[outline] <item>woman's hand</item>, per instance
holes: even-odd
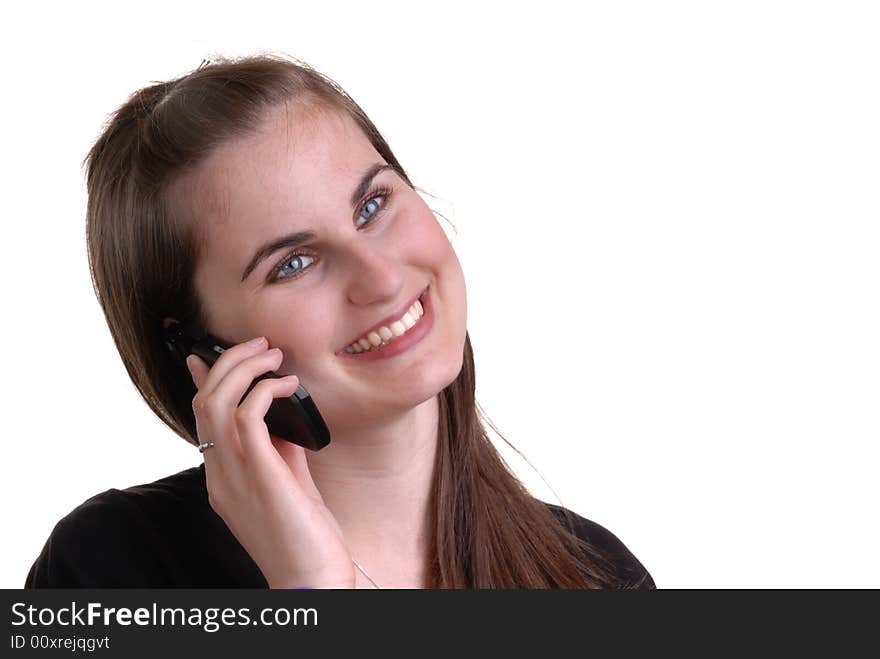
[[[304,448],[269,434],[263,418],[274,398],[293,395],[299,382],[295,375],[259,381],[239,406],[240,400],[256,377],[279,367],[283,357],[279,349],[268,350],[265,339],[261,338],[226,349],[211,369],[199,357],[192,355],[186,360],[198,391],[193,400],[199,442],[214,442],[204,453],[208,495],[210,504],[261,570],[270,588],[312,587],[317,588],[353,588],[355,581],[354,566],[340,527],[326,506],[310,475]]]

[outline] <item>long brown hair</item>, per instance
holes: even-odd
[[[345,111],[359,126],[377,151],[411,188],[412,183],[377,128],[341,87],[306,64],[282,56],[264,55],[219,60],[172,80],[155,84],[135,92],[113,115],[86,158],[88,199],[87,214],[87,245],[94,287],[114,340],[130,378],[149,406],[173,431],[191,443],[198,444],[191,401],[196,392],[190,378],[183,377],[163,343],[162,320],[167,316],[205,328],[203,313],[193,287],[193,273],[198,251],[196,223],[180,221],[170,200],[169,187],[227,139],[254,131],[272,107],[290,101]],[[513,474],[487,436],[475,398],[475,370],[470,338],[466,335],[462,370],[440,394],[439,442],[432,488],[434,535],[430,553],[429,588],[582,588],[618,586],[612,568],[600,551],[574,536],[568,515],[565,524],[546,504],[532,496]]]

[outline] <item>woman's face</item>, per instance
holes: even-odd
[[[332,432],[342,432],[398,415],[435,396],[459,375],[466,332],[466,290],[460,262],[441,227],[421,197],[390,168],[376,169],[387,164],[349,116],[331,111],[307,112],[290,106],[271,111],[258,134],[224,143],[182,183],[203,240],[194,285],[208,317],[208,332],[232,344],[262,335],[284,355],[279,374],[296,374],[314,399]],[[351,358],[342,350],[388,316],[398,317],[427,288],[433,323],[421,340],[399,354],[381,359]],[[296,246],[267,247],[287,237],[310,230],[315,237]]]

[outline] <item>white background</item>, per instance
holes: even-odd
[[[81,163],[107,116],[135,89],[194,69],[204,57],[278,51],[303,59],[340,83],[378,124],[416,185],[437,195],[428,202],[456,224],[450,233],[465,270],[480,403],[506,437],[530,459],[567,507],[610,528],[641,559],[661,587],[880,587],[877,469],[880,383],[880,188],[880,23],[875,3],[823,2],[403,3],[251,2],[11,5],[3,20],[2,122],[3,458],[0,462],[4,546],[0,587],[19,587],[56,521],[83,500],[108,488],[148,482],[199,463],[200,455],[155,419],[127,379],[92,291],[84,242],[85,191]],[[555,500],[547,485],[498,441],[515,469],[540,498]]]

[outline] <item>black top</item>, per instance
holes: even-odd
[[[57,523],[26,578],[25,588],[209,588],[213,587],[268,588],[260,570],[208,502],[204,468],[202,464],[150,483],[119,490],[114,488],[92,497],[77,507]],[[559,506],[547,504],[561,520],[568,511],[572,516],[576,535],[610,554],[618,575],[626,582],[653,589],[654,582],[643,566],[610,531]]]

